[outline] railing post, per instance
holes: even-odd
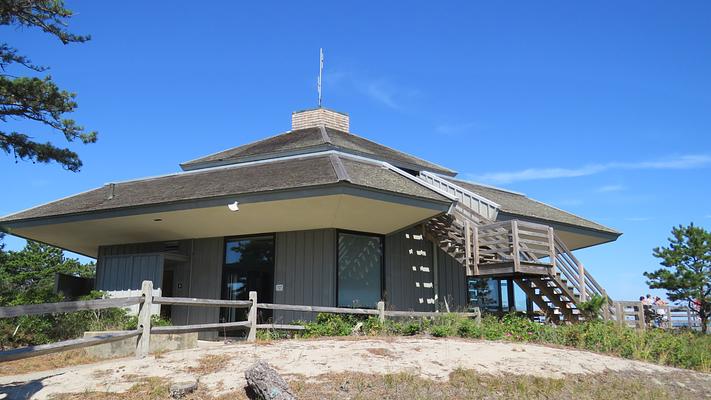
[[[142,358],[148,356],[150,349],[151,314],[152,309],[153,289],[153,281],[142,281],[142,290],[143,303],[139,305],[138,322],[137,329],[141,331],[138,341],[136,351],[136,357]]]
[[[248,322],[250,322],[249,331],[247,341],[252,342],[256,340],[257,322],[257,304],[258,300],[256,291],[249,291],[249,299],[252,303],[249,309],[248,316]]]
[[[618,324],[622,325],[626,325],[626,321],[624,307],[621,302],[617,302],[615,303],[616,309],[616,317]]]
[[[512,253],[514,265],[514,272],[518,272],[520,269],[519,243],[518,224],[518,220],[512,220],[511,224],[512,240]]]
[[[553,227],[548,227],[548,235],[549,253],[550,261],[552,269],[555,270],[556,264],[556,254],[554,238],[554,232]]]
[[[611,320],[610,311],[610,300],[605,291],[604,292],[603,290],[602,295],[604,299],[603,314],[603,320],[605,321],[609,321]]]
[[[377,304],[378,316],[379,320],[381,323],[385,321],[385,305],[384,301],[379,301]]]
[[[578,263],[578,269],[579,277],[578,275],[579,285],[580,291],[581,301],[586,301],[587,299],[585,276],[585,269],[583,264],[582,263]]]
[[[472,242],[470,222],[467,220],[464,227],[465,231],[465,259],[466,275],[469,276],[473,274],[472,267],[472,251],[471,253],[472,246]]]
[[[637,306],[638,311],[637,314],[637,318],[639,322],[638,325],[639,329],[644,330],[646,327],[644,304],[640,301],[638,305]]]
[[[478,232],[478,228],[475,224],[472,231],[473,253],[473,261],[472,270],[474,276],[478,276],[479,274],[479,244]]]

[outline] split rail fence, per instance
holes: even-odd
[[[366,315],[377,316],[381,322],[387,317],[437,317],[444,313],[400,311],[386,310],[384,301],[378,302],[377,309],[348,308],[264,303],[258,303],[257,292],[249,292],[249,300],[224,300],[153,296],[153,285],[151,281],[143,281],[142,296],[79,301],[0,307],[0,318],[8,318],[24,316],[126,307],[139,304],[138,329],[126,331],[114,331],[92,337],[82,338],[42,345],[24,347],[0,352],[0,362],[15,360],[119,341],[137,336],[136,357],[146,357],[149,352],[151,335],[160,334],[173,334],[208,331],[223,331],[241,329],[248,329],[246,341],[255,341],[257,329],[288,330],[304,330],[305,326],[282,324],[259,324],[257,318],[257,309],[309,312]],[[151,326],[152,304],[184,306],[231,308],[248,308],[247,320],[243,321],[170,326]],[[472,312],[456,313],[465,317],[474,318],[477,323],[481,323],[481,313],[477,307]]]

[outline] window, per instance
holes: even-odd
[[[469,304],[472,306],[480,307],[480,309],[495,313],[505,313],[511,311],[527,312],[532,313],[532,305],[530,300],[522,289],[510,279],[500,278],[474,278],[470,277],[468,280]]]
[[[380,236],[348,233],[338,233],[338,264],[337,268],[338,306],[343,307],[375,308],[376,304],[381,300],[383,263],[383,257],[382,240]]]
[[[268,303],[272,302],[272,292],[274,269],[274,238],[270,236],[253,237],[228,239],[225,242],[225,255],[222,279],[222,298],[228,300],[248,300],[249,291],[258,291],[259,301]],[[228,322],[246,320],[246,309],[224,308],[221,313],[222,320]]]

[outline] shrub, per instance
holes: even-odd
[[[314,321],[305,323],[305,330],[302,336],[310,337],[329,336],[346,336],[350,335],[357,322],[356,318],[350,315],[319,313]]]

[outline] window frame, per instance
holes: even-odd
[[[380,242],[381,253],[380,258],[380,289],[379,293],[380,301],[384,301],[385,291],[385,271],[386,267],[385,262],[386,258],[385,256],[386,246],[385,235],[375,233],[340,229],[336,229],[335,248],[335,305],[339,308],[355,308],[353,307],[339,306],[339,269],[340,251],[339,247],[340,234],[346,234],[370,237],[377,237]],[[376,305],[368,307],[360,306],[357,308],[372,309],[377,309]]]

